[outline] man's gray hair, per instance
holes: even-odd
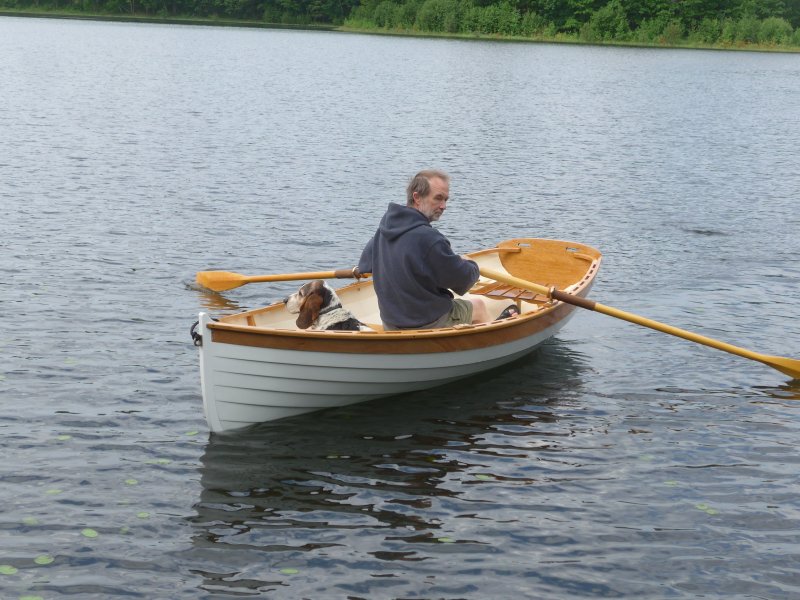
[[[418,173],[412,178],[407,187],[407,206],[412,206],[414,202],[413,194],[417,192],[421,196],[426,196],[430,191],[430,179],[435,178],[439,178],[449,184],[450,180],[450,176],[442,170],[423,170]]]

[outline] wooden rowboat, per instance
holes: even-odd
[[[212,431],[221,432],[295,415],[433,387],[503,365],[524,355],[558,332],[573,314],[575,306],[537,293],[482,278],[467,295],[482,295],[491,314],[498,314],[513,301],[519,306],[521,315],[487,323],[426,330],[383,331],[371,279],[353,283],[336,291],[344,306],[372,329],[366,332],[298,330],[294,316],[280,303],[215,320],[203,312],[199,317],[201,382],[205,416]],[[536,239],[515,239],[502,242],[495,247],[467,254],[482,267],[584,297],[588,293],[601,262],[601,252],[583,244],[563,241]]]

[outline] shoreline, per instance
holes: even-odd
[[[369,29],[362,29],[343,26],[334,26],[334,31],[346,33],[357,33],[369,35],[380,35],[400,37],[408,37],[450,39],[466,41],[484,41],[514,43],[557,44],[580,46],[611,47],[675,50],[687,50],[783,53],[793,54],[800,53],[800,46],[771,46],[755,44],[730,45],[716,44],[717,45],[690,43],[669,45],[665,44],[620,41],[590,42],[566,35],[559,35],[551,38],[543,37],[532,37],[469,33],[444,33],[403,30]]]
[[[587,42],[571,36],[561,35],[550,38],[477,34],[424,32],[413,30],[361,29],[344,25],[271,23],[251,20],[205,17],[167,17],[140,15],[113,15],[94,13],[18,10],[1,9],[0,16],[10,17],[66,19],[76,20],[208,26],[316,31],[325,31],[343,33],[400,37],[447,39],[467,41],[486,41],[516,43],[538,43],[659,49],[764,52],[796,54],[800,52],[800,46],[769,46],[756,44],[724,45],[720,44],[706,45],[693,43],[679,44],[649,44],[638,42],[612,41],[606,42]]]
[[[207,26],[276,29],[289,29],[315,31],[336,31],[340,28],[334,25],[294,24],[271,23],[250,20],[206,17],[166,17],[142,15],[114,15],[95,13],[42,11],[0,9],[0,16],[7,17],[36,18],[46,18],[71,20],[143,23]]]

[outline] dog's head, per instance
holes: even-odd
[[[321,311],[334,306],[336,295],[322,280],[315,280],[305,284],[296,292],[284,300],[288,312],[299,315],[296,321],[297,328],[308,329],[317,319]]]

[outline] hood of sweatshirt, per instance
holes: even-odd
[[[412,229],[423,226],[430,226],[428,219],[422,213],[415,209],[410,207],[394,203],[390,203],[387,211],[384,215],[379,225],[379,229],[382,235],[388,240],[393,240]]]

